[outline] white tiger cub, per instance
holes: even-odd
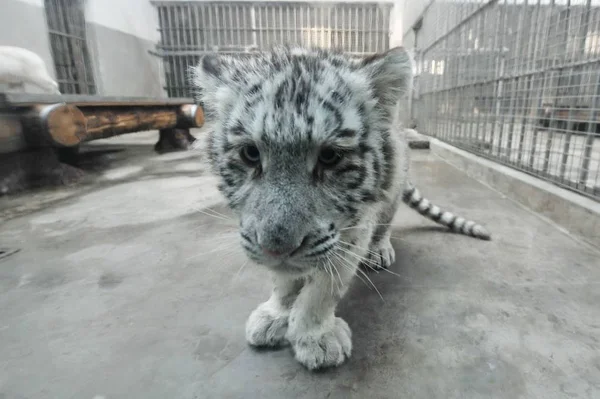
[[[246,326],[246,339],[253,346],[277,346],[290,343],[298,361],[310,369],[341,365],[352,353],[351,331],[347,323],[335,315],[336,307],[362,261],[368,266],[387,267],[396,259],[390,240],[390,224],[400,199],[425,216],[458,232],[487,240],[491,236],[482,226],[442,210],[425,199],[409,181],[408,147],[402,131],[394,119],[399,101],[407,91],[412,78],[412,62],[405,49],[397,48],[363,59],[356,59],[330,50],[278,47],[270,51],[242,56],[206,55],[192,72],[199,99],[214,119],[214,130],[210,133],[208,145],[211,166],[220,179],[220,189],[239,218],[241,243],[249,258],[271,270],[274,286],[271,297],[251,313]]]

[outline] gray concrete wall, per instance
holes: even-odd
[[[88,41],[93,59],[94,71],[99,95],[161,97],[166,96],[163,89],[163,73],[160,59],[149,54],[148,50],[155,48],[153,42],[124,32],[93,23],[88,23]]]
[[[55,78],[54,64],[52,58],[46,21],[45,11],[42,4],[17,0],[0,0],[0,45],[6,45],[22,47],[30,50],[38,54],[46,63],[49,73]],[[28,85],[27,90],[33,92],[42,92],[38,89]],[[4,87],[0,87],[0,92],[3,88]]]

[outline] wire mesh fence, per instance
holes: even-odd
[[[57,79],[60,91],[65,94],[95,94],[96,90],[89,53],[86,40],[86,26],[84,14],[84,2],[80,0],[45,0],[45,8],[48,26],[51,47]]]
[[[171,97],[192,96],[192,91],[188,79],[188,68],[196,64],[203,53],[213,51],[234,54],[266,49],[279,44],[295,44],[304,46],[335,47],[352,54],[361,55],[371,54],[388,48],[390,37],[390,17],[391,3],[275,2],[226,2],[154,1],[159,17],[161,38],[157,51],[164,61],[167,93]]]
[[[412,100],[412,119],[420,131],[462,148],[553,182],[598,200],[600,193],[600,0],[494,0],[456,1],[433,1],[415,26],[405,34],[405,43],[416,47],[418,76]]]

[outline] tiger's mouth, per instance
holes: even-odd
[[[296,247],[288,249],[282,245],[272,247],[261,245],[258,238],[259,233],[251,229],[240,229],[241,245],[250,260],[273,269],[280,270],[287,268],[294,270],[302,270],[309,269],[327,260],[339,245],[340,233],[335,227],[332,222],[327,229],[316,229],[312,232],[305,235]],[[271,241],[278,241],[276,237]]]
[[[300,276],[310,273],[314,268],[319,266],[322,262],[322,260],[316,259],[309,261],[303,260],[300,258],[292,257],[291,254],[283,258],[269,258],[268,256],[260,255],[245,248],[245,252],[248,259],[261,266],[263,266],[274,272]]]
[[[314,264],[303,264],[293,263],[287,260],[270,263],[259,263],[264,266],[275,272],[292,275],[299,276],[305,275],[310,272],[313,268]]]

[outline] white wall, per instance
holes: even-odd
[[[160,36],[158,30],[158,16],[155,7],[151,5],[150,0],[87,0],[85,13],[87,22],[96,24],[136,36],[143,39],[155,42],[159,40]]]

